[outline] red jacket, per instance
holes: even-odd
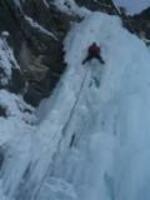
[[[95,44],[93,44],[89,47],[88,52],[90,56],[96,56],[100,54],[100,47]]]

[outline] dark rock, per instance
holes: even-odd
[[[7,109],[0,105],[0,117],[5,117],[6,119],[7,115]]]
[[[15,56],[21,68],[21,72],[23,72],[23,74],[19,71],[15,69],[12,70],[12,77],[7,87],[11,92],[22,93],[23,87],[24,89],[25,82],[29,82],[29,86],[31,82],[37,83],[36,87],[30,86],[28,87],[29,91],[27,91],[25,95],[25,99],[31,99],[31,105],[36,104],[33,96],[38,96],[37,99],[41,99],[47,95],[44,94],[50,94],[53,89],[59,80],[59,79],[65,68],[65,64],[63,62],[63,40],[67,33],[69,29],[72,22],[76,20],[75,16],[70,16],[66,14],[61,12],[54,6],[50,5],[49,9],[44,5],[43,1],[39,0],[34,1],[30,0],[23,1],[21,2],[22,10],[19,10],[14,3],[14,1],[7,0],[0,2],[0,31],[6,30],[10,33],[10,37],[8,38],[8,42],[13,48]],[[54,37],[51,37],[43,33],[33,26],[26,20],[25,15],[29,17],[54,35]],[[51,75],[37,81],[40,75],[42,78],[46,67],[51,71]],[[34,88],[39,88],[39,81],[40,83],[40,93]],[[37,59],[42,55],[42,61]],[[39,66],[41,70],[43,68],[39,74]],[[0,75],[1,76],[3,72],[1,70]],[[33,92],[33,95],[30,94]]]
[[[36,107],[37,106],[38,106],[40,102],[43,98],[48,96],[50,94],[50,90],[49,88],[45,88],[45,90],[42,88],[44,88],[43,85],[40,85],[43,83],[38,82],[40,83],[29,83],[28,88],[25,94],[24,95],[24,100],[29,104]],[[43,84],[46,84],[46,80],[45,82]]]
[[[144,10],[139,14],[134,15],[134,18],[139,19],[146,20],[150,20],[150,7],[148,8],[147,8]]]
[[[5,85],[2,80],[2,79],[6,77],[6,76],[5,72],[3,68],[2,69],[0,65],[0,89],[2,89]]]
[[[12,75],[9,85],[9,90],[12,92],[17,94],[22,92],[25,86],[25,82],[24,78],[19,69],[13,68],[12,69]]]
[[[41,93],[35,90],[35,88],[30,86],[28,90],[25,94],[24,96],[24,100],[29,104],[36,107],[37,106],[38,106],[43,97]]]
[[[118,14],[118,13],[112,1],[113,0],[103,0],[99,1],[89,0],[84,1],[86,0],[76,0],[76,1],[79,6],[83,6],[88,8],[89,9],[93,11],[100,11],[105,12],[109,14]]]
[[[4,150],[1,146],[0,149],[0,171],[2,167],[4,162],[5,157],[4,154]]]
[[[144,38],[150,39],[150,7],[146,9],[139,14],[138,15],[134,15],[133,18],[133,26],[135,27],[135,31],[140,35],[142,36],[140,37],[146,37]],[[138,24],[137,22],[138,20]]]

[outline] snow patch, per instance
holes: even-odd
[[[58,40],[58,38],[51,32],[46,29],[40,25],[38,23],[28,16],[25,15],[25,18],[28,23],[34,28],[47,35],[47,36],[51,37],[56,40]]]
[[[6,33],[8,32],[2,32],[2,37],[0,39],[0,66],[1,72],[0,74],[1,82],[4,86],[5,85],[7,84],[11,77],[12,68],[18,68],[18,69],[20,68],[14,56],[13,50],[9,47],[7,42],[6,39]],[[4,35],[5,33],[5,37]]]
[[[49,8],[49,4],[48,4],[47,0],[43,0],[44,5],[48,8]]]
[[[142,0],[137,2],[137,0],[112,0],[119,6],[124,7],[129,15],[133,15],[138,14],[144,10],[145,9],[149,7],[150,7],[150,0]]]
[[[57,8],[63,12],[67,13],[68,14],[79,15],[81,17],[88,15],[90,12],[89,10],[83,7],[80,7],[76,4],[74,0],[55,0],[54,3],[54,4]]]
[[[38,162],[28,183],[28,187],[30,187],[30,183],[40,183],[40,188],[37,184],[38,200],[39,200],[51,176],[65,180],[73,185],[77,199],[88,200],[110,199],[137,200],[140,193],[144,194],[144,199],[148,200],[149,195],[149,191],[148,187],[150,178],[149,179],[147,159],[150,155],[148,149],[150,138],[148,134],[150,114],[146,110],[150,105],[150,83],[149,78],[150,70],[149,66],[150,60],[149,53],[143,42],[123,28],[120,20],[116,17],[98,13],[94,13],[87,16],[83,22],[75,25],[68,35],[65,41],[65,49],[66,55],[65,60],[68,65],[66,72],[63,76],[52,96],[45,104],[44,110],[50,109],[43,118],[39,126],[38,139],[40,142],[40,150],[35,157]],[[97,60],[93,60],[84,66],[81,64],[87,53],[88,46],[95,40],[102,47],[102,56],[107,64],[103,65],[99,64]],[[50,192],[53,199],[57,199],[57,195],[54,190]],[[95,85],[94,78],[100,83]],[[147,185],[143,182],[147,179]],[[141,181],[137,181],[139,176]],[[62,199],[63,195],[58,198]]]

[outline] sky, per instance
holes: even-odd
[[[137,13],[141,13],[140,12],[148,7],[150,7],[150,0],[112,0],[119,5],[120,6],[121,6],[125,7],[128,13],[132,15]]]

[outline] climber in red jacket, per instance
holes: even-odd
[[[100,60],[98,61],[102,64],[106,64],[105,63],[102,57],[101,56],[101,51],[100,47],[95,43],[97,42],[93,42],[92,45],[90,45],[88,49],[88,53],[87,57],[83,60],[82,64],[84,64],[92,59],[94,59],[94,58],[98,60]]]

